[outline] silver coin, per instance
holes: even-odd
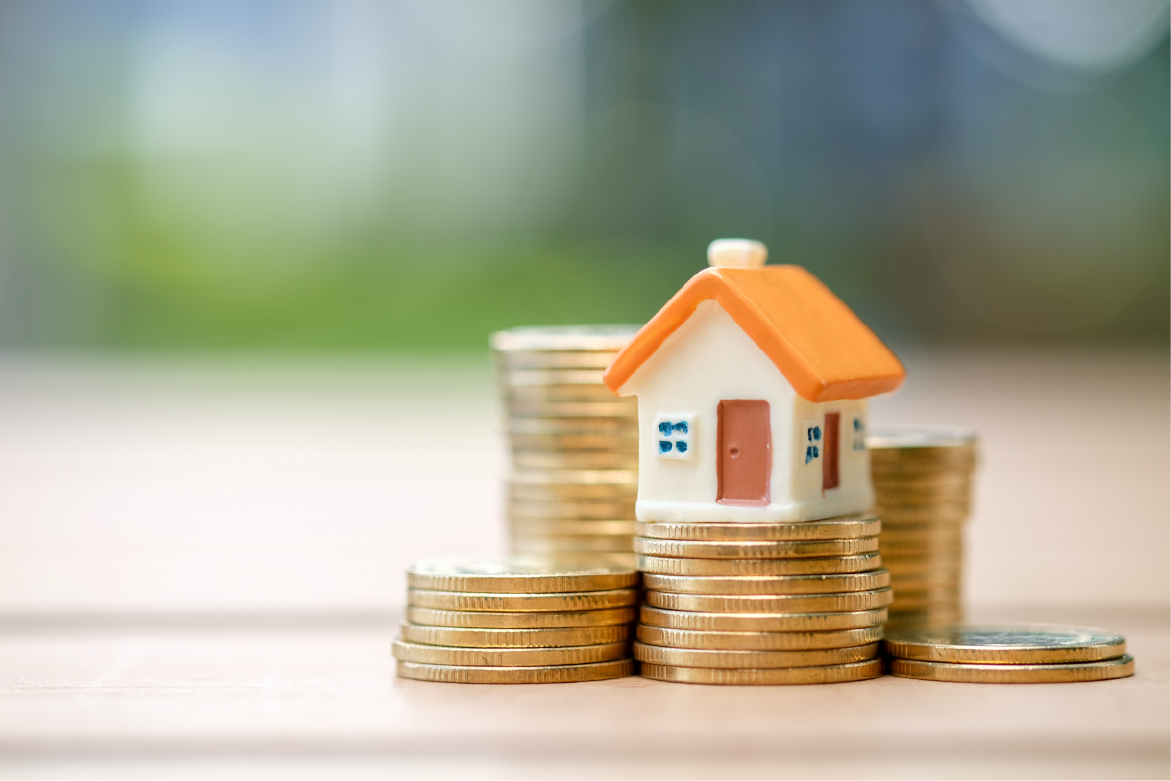
[[[1037,664],[1094,661],[1119,657],[1126,652],[1125,638],[1120,634],[1099,628],[1038,624],[963,624],[951,626],[919,630],[905,629],[888,632],[885,646],[889,653],[900,658],[957,663],[1022,664]]]

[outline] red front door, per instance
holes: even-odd
[[[717,466],[718,489],[717,500],[721,504],[743,506],[767,506],[769,502],[769,485],[771,474],[771,430],[769,405],[767,401],[751,400],[723,400],[718,405],[717,424],[718,455]]]
[[[840,482],[839,472],[840,430],[840,412],[826,413],[824,425],[823,448],[823,491],[839,487]]]

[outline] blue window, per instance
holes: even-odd
[[[695,412],[686,413],[663,413],[658,415],[655,424],[657,446],[659,457],[666,459],[692,459],[694,452],[691,439],[694,433],[695,421]]]
[[[807,465],[820,458],[821,454],[820,443],[822,442],[823,432],[820,423],[810,421],[806,423],[805,430],[806,442],[804,463]]]

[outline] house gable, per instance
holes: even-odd
[[[637,394],[639,402],[640,450],[639,500],[713,504],[717,497],[717,415],[719,402],[726,400],[760,400],[769,402],[771,438],[774,448],[769,492],[774,496],[786,496],[790,489],[790,454],[793,440],[792,407],[796,395],[784,376],[716,301],[700,302],[693,316],[665,340],[660,348],[623,387],[622,394]],[[658,425],[663,421],[690,420],[687,458],[660,453]]]

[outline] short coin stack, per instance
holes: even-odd
[[[878,516],[865,514],[798,523],[638,523],[635,546],[646,592],[634,651],[645,677],[666,681],[734,685],[835,683],[877,677],[882,670],[878,649],[891,596],[888,576],[878,553]]]
[[[507,511],[513,552],[631,555],[638,473],[637,400],[615,397],[601,382],[603,371],[638,329],[632,326],[520,327],[494,334],[491,341],[496,358],[512,459]]]
[[[638,574],[631,568],[602,566],[580,569],[546,558],[517,556],[501,559],[433,559],[416,563],[408,572],[408,606],[400,637],[392,643],[399,677],[453,683],[559,683],[608,679],[633,675],[634,664],[630,657],[630,631],[636,616]]]
[[[963,525],[970,512],[972,477],[977,458],[975,432],[964,428],[922,426],[875,431],[867,438],[877,503],[882,509],[882,530],[879,540],[884,563],[890,571],[894,600],[890,608],[889,626],[950,624],[962,620]]]
[[[883,644],[890,657],[891,675],[925,680],[970,683],[1045,683],[1099,681],[1134,675],[1134,660],[1126,651],[1125,639],[1121,635],[1102,629],[1052,625],[955,625],[946,627],[893,629]]]

